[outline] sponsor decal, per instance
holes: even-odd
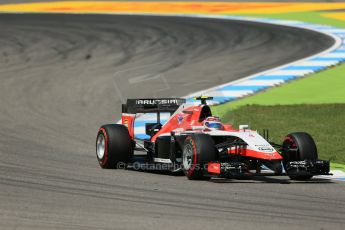
[[[178,115],[177,118],[178,124],[182,124],[184,117],[182,115]]]
[[[178,105],[178,100],[176,99],[138,99],[140,100],[136,100],[136,104],[139,105],[157,105],[170,104],[174,104]]]
[[[260,147],[258,148],[260,151],[267,152],[274,152],[274,149],[270,147]]]
[[[292,161],[288,163],[290,163],[290,165],[306,165],[306,162],[304,161]]]

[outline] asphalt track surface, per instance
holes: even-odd
[[[332,40],[320,34],[301,30],[261,24],[215,20],[152,17],[79,15],[4,15],[0,16],[0,134],[0,229],[212,229],[345,229],[345,183],[325,180],[313,180],[306,183],[289,181],[286,177],[251,180],[230,180],[188,181],[185,177],[126,170],[102,170],[98,165],[95,154],[95,136],[98,128],[102,123],[114,122],[118,119],[121,99],[126,97],[177,96],[229,81],[310,55],[332,45]]]

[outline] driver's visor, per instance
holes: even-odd
[[[221,129],[223,126],[221,123],[215,122],[214,123],[206,122],[205,125],[210,128]]]

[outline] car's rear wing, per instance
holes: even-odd
[[[152,113],[167,112],[174,113],[179,107],[181,104],[186,103],[186,99],[180,98],[146,98],[144,99],[127,99],[127,103],[126,104],[122,104],[122,113],[128,113],[132,114],[141,113]]]
[[[127,99],[127,103],[122,105],[122,124],[126,126],[128,129],[130,135],[134,140],[134,124],[136,117],[136,113],[155,113],[157,117],[157,120],[155,124],[160,124],[160,112],[168,112],[172,114],[183,104],[186,102],[186,99],[178,98],[146,98],[144,99]],[[150,123],[151,127],[155,123]]]

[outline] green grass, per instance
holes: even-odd
[[[345,64],[316,74],[311,77],[307,77],[284,84],[242,99],[236,101],[213,107],[213,111],[220,116],[222,116],[231,109],[234,109],[244,105],[256,104],[261,105],[279,105],[300,104],[320,104],[341,103],[345,103]]]
[[[343,21],[330,18],[322,16],[322,14],[326,14],[331,12],[325,12],[317,11],[315,12],[297,12],[293,13],[275,14],[243,14],[243,16],[257,17],[266,18],[278,19],[289,20],[294,20],[301,21],[318,24],[325,25],[329,25],[341,28],[345,28],[345,22]]]
[[[345,165],[344,164],[332,163],[331,161],[331,168],[337,170],[341,170],[345,172]]]
[[[287,133],[302,131],[310,133],[315,140],[319,151],[319,156],[321,159],[330,160],[334,163],[345,163],[345,154],[343,142],[345,135],[345,104],[322,104],[318,105],[290,105],[268,106],[250,105],[252,106],[243,106],[227,113],[223,118],[223,122],[234,124],[234,128],[241,124],[249,124],[252,129],[260,131],[264,129],[270,129],[270,139],[277,143],[281,143],[282,140]]]

